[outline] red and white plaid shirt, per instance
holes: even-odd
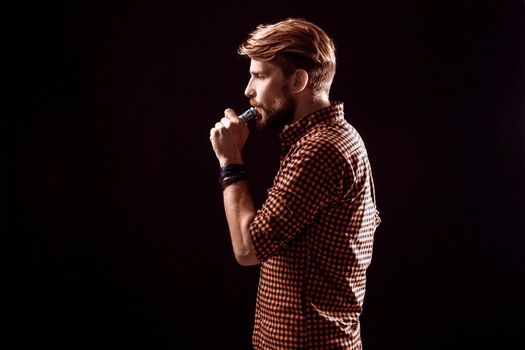
[[[284,129],[280,136],[282,151],[279,170],[265,202],[250,226],[250,232],[257,258],[262,262],[256,308],[253,344],[255,349],[361,349],[359,318],[362,308],[365,291],[366,270],[371,262],[374,232],[380,221],[375,203],[372,174],[365,146],[359,134],[344,118],[343,103],[335,102],[331,106],[317,111],[295,122]]]

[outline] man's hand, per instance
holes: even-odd
[[[210,138],[213,149],[221,167],[225,165],[235,163],[242,164],[243,162],[241,153],[249,134],[249,129],[246,123],[238,119],[237,114],[231,109],[226,109],[224,113],[225,117],[215,124],[215,127],[210,130]]]
[[[224,206],[234,252],[237,261],[242,265],[253,265],[259,263],[255,253],[249,230],[249,226],[255,216],[256,211],[246,181],[241,181],[227,187],[223,191]],[[241,152],[248,137],[249,131],[247,123],[238,119],[237,114],[231,109],[226,109],[224,113],[225,117],[220,120],[210,132],[210,139],[215,153],[220,163],[220,167],[230,164],[243,164]]]

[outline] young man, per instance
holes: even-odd
[[[380,220],[376,209],[372,175],[365,146],[357,131],[344,119],[343,103],[329,101],[329,91],[335,72],[335,49],[332,41],[320,27],[300,19],[290,19],[271,25],[259,25],[239,48],[239,53],[250,58],[250,78],[245,93],[258,113],[256,121],[259,128],[279,130],[282,152],[279,170],[263,207],[256,211],[249,190],[241,152],[249,134],[247,124],[228,108],[223,118],[210,130],[210,140],[221,167],[221,179],[226,216],[236,259],[242,265],[261,264],[259,289],[257,297],[253,343],[255,349],[361,349],[359,318],[362,308],[365,290],[366,270],[371,261],[374,232]]]

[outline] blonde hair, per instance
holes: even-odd
[[[303,69],[309,74],[309,85],[314,93],[324,92],[329,93],[336,67],[335,47],[331,38],[318,26],[303,19],[291,18],[274,24],[260,24],[239,47],[238,54],[260,61],[269,61],[278,65],[287,77],[297,69]]]

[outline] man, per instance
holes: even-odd
[[[354,128],[344,120],[342,103],[329,101],[329,91],[335,72],[335,49],[332,41],[318,25],[299,19],[289,19],[272,25],[259,25],[239,48],[239,54],[250,58],[250,78],[245,94],[258,112],[256,121],[259,128],[282,130],[280,137],[282,151],[279,170],[262,208],[256,211],[248,187],[247,172],[243,164],[242,150],[249,133],[248,126],[230,109],[225,110],[225,116],[210,130],[210,140],[221,167],[221,180],[225,211],[236,259],[242,265],[261,264],[259,288],[257,297],[253,341],[254,349],[361,349],[359,318],[362,308],[365,289],[365,272],[371,261],[374,232],[380,220],[376,209],[372,175],[364,143]]]

